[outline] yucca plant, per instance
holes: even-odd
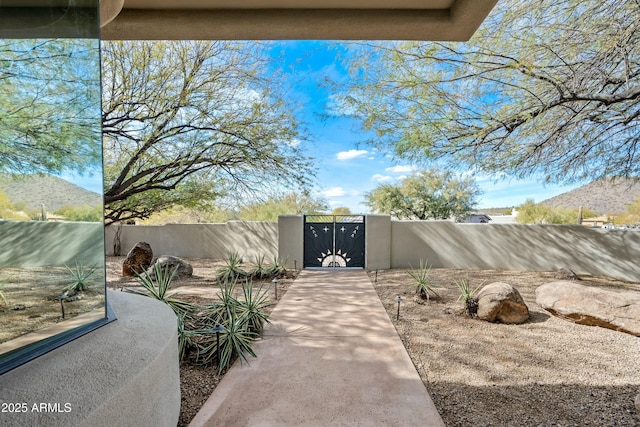
[[[430,280],[431,266],[422,260],[420,260],[420,264],[418,269],[413,269],[407,272],[414,279],[414,283],[413,285],[417,294],[423,299],[429,300],[431,292],[436,298],[438,295],[434,289],[432,285]]]
[[[235,291],[237,280],[233,279],[234,280],[220,281],[218,283],[219,291],[217,295],[217,301],[212,304],[206,305],[206,310],[205,317],[210,318],[213,323],[223,324],[226,320],[228,311],[238,305],[238,301],[235,297]]]
[[[218,371],[222,373],[235,357],[240,357],[241,363],[244,361],[248,362],[247,354],[257,357],[251,346],[257,337],[257,333],[250,330],[249,327],[248,317],[246,313],[242,314],[238,313],[237,307],[235,307],[228,312],[228,324],[223,324],[225,331],[221,334],[220,349],[220,353],[218,356]]]
[[[97,270],[96,266],[85,268],[82,263],[76,260],[75,263],[75,268],[71,268],[65,264],[65,266],[69,273],[71,281],[63,290],[63,295],[73,295],[79,292],[82,292],[88,289],[90,280]]]
[[[281,277],[286,275],[287,270],[286,266],[287,258],[282,259],[275,256],[272,263],[267,270],[269,276],[276,277]]]
[[[184,314],[177,314],[178,328],[179,350],[179,360],[183,361],[187,353],[190,348],[195,346],[195,339],[198,335],[198,331],[189,329],[188,327],[187,321]]]
[[[256,289],[250,281],[243,286],[243,300],[238,302],[238,306],[242,315],[246,316],[246,320],[250,331],[262,335],[264,324],[269,322],[269,317],[265,310],[268,307],[272,305],[268,297],[268,289],[261,286]]]
[[[265,257],[264,255],[260,255],[255,257],[253,268],[248,273],[252,278],[259,279],[264,279],[270,275],[269,270],[264,261]]]
[[[470,317],[474,317],[477,315],[478,307],[478,301],[475,295],[480,287],[481,285],[472,290],[467,279],[463,279],[456,280],[456,284],[461,293],[459,297],[458,296],[458,301],[462,300],[466,314]]]
[[[177,268],[171,269],[168,264],[163,267],[159,264],[155,264],[151,275],[146,271],[141,274],[136,273],[137,279],[144,290],[140,290],[131,288],[124,288],[128,291],[136,294],[148,296],[163,302],[167,304],[179,316],[186,316],[193,311],[195,307],[191,304],[180,299],[174,298],[175,292],[169,292],[173,280],[177,272]]]
[[[218,282],[226,282],[247,276],[247,274],[241,267],[242,259],[237,252],[229,252],[225,261],[226,265],[220,269],[217,274],[217,278]]]

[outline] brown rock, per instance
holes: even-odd
[[[636,413],[636,414],[639,420],[640,418],[640,393],[637,395],[636,395],[634,403],[635,403]]]
[[[631,291],[623,292],[615,292],[594,287],[585,286],[569,281],[556,281],[542,285],[536,289],[536,301],[542,308],[559,317],[580,324],[603,327],[629,333],[636,336],[640,336],[640,293]]]
[[[517,324],[526,322],[529,317],[529,310],[523,299],[517,289],[506,283],[496,282],[484,286],[479,292],[477,296],[478,302],[478,310],[477,315],[480,319],[493,322],[498,321],[504,323],[513,323]]]
[[[558,280],[578,280],[578,278],[576,274],[572,270],[564,268],[562,268],[555,273],[554,278]]]
[[[135,273],[142,273],[151,265],[153,258],[153,253],[150,245],[145,242],[138,242],[128,253],[123,263],[122,276],[135,276]]]

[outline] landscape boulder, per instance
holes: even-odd
[[[135,276],[136,273],[140,274],[146,270],[151,265],[153,258],[153,254],[151,246],[145,242],[138,242],[128,253],[123,262],[122,276]]]
[[[514,287],[509,284],[500,282],[495,282],[484,286],[477,294],[478,304],[478,308],[477,315],[480,319],[492,322],[498,321],[503,323],[518,324],[526,322],[529,317],[529,312],[528,308],[520,294]]]
[[[562,268],[555,273],[554,278],[557,280],[578,280],[578,278],[576,274],[571,270],[566,268]]]
[[[598,326],[628,333],[640,337],[640,293],[631,291],[624,291],[620,292],[582,285],[571,281],[555,281],[542,285],[536,289],[536,303],[554,315],[584,325]]]
[[[193,272],[193,268],[191,264],[177,257],[173,256],[163,255],[158,258],[147,270],[147,274],[152,278],[156,277],[155,276],[154,271],[157,265],[162,271],[170,272],[177,268],[176,277],[180,276],[184,277],[188,276],[192,276]]]

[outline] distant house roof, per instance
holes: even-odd
[[[464,222],[467,223],[488,223],[493,219],[487,215],[483,213],[473,213],[468,216]]]

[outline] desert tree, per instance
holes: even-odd
[[[265,200],[246,204],[239,209],[239,216],[241,220],[258,221],[277,221],[279,215],[319,214],[327,211],[328,206],[325,200],[320,197],[314,196],[309,193],[287,192],[277,195],[271,195]]]
[[[239,199],[245,194],[254,194],[289,185],[306,188],[313,173],[309,159],[303,154],[299,144],[305,136],[294,116],[295,107],[286,97],[285,82],[270,64],[265,45],[254,42],[218,41],[119,41],[103,43],[103,130],[104,138],[106,223],[146,217],[169,206],[192,206],[212,201],[224,195]]]
[[[391,184],[381,184],[369,192],[365,193],[365,204],[371,208],[374,212],[391,215],[399,219],[416,219],[420,220],[435,219],[463,219],[472,211],[476,203],[476,197],[481,193],[472,177],[457,177],[454,172],[436,169],[431,169],[427,171],[420,171],[403,179],[399,183]]]
[[[578,210],[572,210],[561,207],[552,207],[541,203],[537,203],[532,199],[527,199],[525,203],[517,207],[518,214],[515,220],[519,223],[528,224],[576,224],[578,221]]]
[[[359,118],[365,129],[373,131],[375,135],[369,142],[400,157],[421,161],[425,159],[447,159],[449,167],[486,172],[496,176],[533,177],[549,182],[571,182],[608,176],[640,176],[640,2],[633,0],[584,1],[576,0],[544,0],[537,2],[511,0],[500,2],[469,43],[385,42],[356,45],[351,66],[354,79],[338,99],[336,111]]]
[[[74,39],[30,39],[24,40],[0,39],[0,172],[15,174],[36,173],[58,173],[66,171],[82,172],[99,169],[101,164],[100,115],[100,62],[99,45],[96,40]]]

